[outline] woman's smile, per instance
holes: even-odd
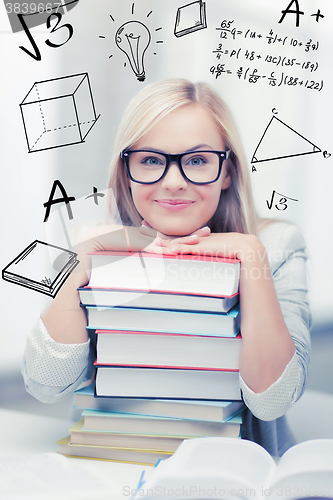
[[[156,199],[155,202],[161,207],[167,210],[172,211],[178,211],[183,210],[191,206],[195,202],[191,200],[183,199]]]

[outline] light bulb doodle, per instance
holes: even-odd
[[[146,76],[144,66],[144,55],[151,41],[151,36],[147,27],[142,23],[138,21],[129,21],[122,25],[117,31],[115,37],[115,41],[118,48],[126,54],[132,69],[136,76],[138,81],[143,82]]]

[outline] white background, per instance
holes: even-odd
[[[0,4],[0,100],[1,230],[1,270],[35,239],[55,244],[61,243],[53,228],[55,217],[44,223],[45,209],[42,204],[48,200],[54,179],[60,179],[69,196],[83,199],[91,193],[94,185],[100,190],[105,188],[114,135],[121,116],[130,98],[145,85],[162,78],[183,77],[194,81],[203,80],[214,86],[228,103],[235,117],[242,137],[250,167],[252,155],[275,109],[279,118],[321,149],[333,153],[332,129],[333,93],[333,76],[331,64],[333,9],[330,0],[299,0],[302,15],[299,28],[295,26],[295,15],[289,14],[280,25],[281,11],[289,5],[289,0],[206,0],[207,28],[176,38],[173,33],[177,8],[186,3],[179,0],[136,0],[132,16],[132,1],[80,0],[79,5],[63,17],[61,24],[70,23],[74,29],[74,36],[69,42],[57,49],[46,46],[44,40],[49,38],[60,43],[66,38],[66,31],[51,35],[44,26],[31,30],[43,56],[39,63],[19,49],[20,45],[32,49],[25,33],[12,34],[4,6]],[[332,211],[333,157],[325,159],[321,153],[307,155],[257,164],[251,176],[257,210],[261,216],[287,218],[302,227],[309,249],[311,284],[310,296],[316,326],[333,322],[333,304],[331,286],[333,271],[331,252],[333,237]],[[83,143],[29,154],[25,137],[19,105],[35,82],[71,75],[88,72],[97,114],[102,114]],[[1,337],[0,371],[18,370],[28,330],[49,299],[39,293],[1,280]],[[137,81],[123,54],[116,46],[114,40],[116,30],[124,23],[131,20],[141,21],[150,29],[152,39],[145,55],[146,79],[144,83]],[[325,82],[320,92],[297,85],[268,86],[267,78],[254,84],[236,76],[236,67],[258,68],[258,74],[282,73]],[[268,54],[319,62],[317,71],[276,67],[262,61],[249,61],[244,58],[246,48],[264,57]],[[286,211],[268,210],[266,200],[270,199],[273,189],[299,201],[289,203]],[[234,21],[232,25],[243,33],[235,40],[224,43],[216,29],[224,19]],[[225,47],[242,48],[243,59],[236,62],[225,55],[218,61],[212,52],[222,40]],[[288,45],[291,39],[319,41],[319,49],[305,54],[304,47],[295,49]],[[233,69],[233,75],[224,74],[217,78],[211,74],[210,67],[222,63]],[[266,37],[271,29],[282,38],[287,37],[287,43],[283,46],[278,42],[268,44]],[[72,202],[76,222],[84,217],[78,203]],[[262,39],[246,39],[243,34],[248,30],[264,35]],[[325,17],[316,22],[314,15],[319,8]]]

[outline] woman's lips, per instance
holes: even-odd
[[[194,203],[194,202],[190,200],[178,199],[158,199],[154,201],[161,207],[167,210],[172,211],[179,211],[187,208]]]

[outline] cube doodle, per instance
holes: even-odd
[[[39,82],[35,82],[20,105],[24,127],[29,153],[82,143],[100,115],[96,114],[88,73],[83,73]]]

